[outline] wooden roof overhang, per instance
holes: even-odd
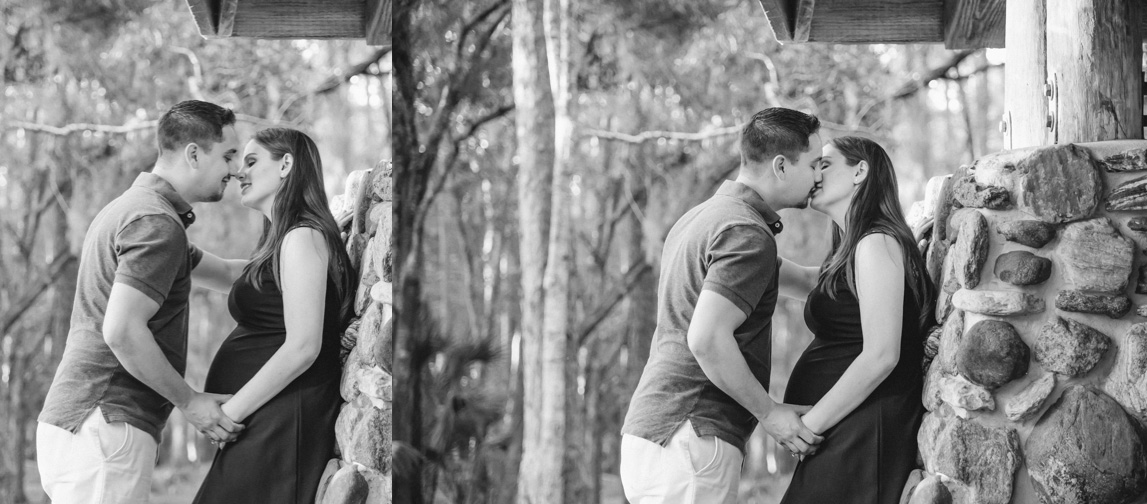
[[[368,44],[389,47],[391,43],[391,0],[186,0],[203,37],[212,38],[240,37],[278,39],[366,39]]]
[[[1004,48],[1006,0],[759,0],[778,40],[782,42],[869,43],[944,43],[947,49]]]

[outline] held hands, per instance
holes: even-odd
[[[769,413],[760,419],[761,427],[781,445],[795,455],[803,457],[815,453],[819,444],[823,440],[822,436],[817,435],[803,423],[801,416],[809,410],[812,406],[804,406],[784,404],[777,404]]]
[[[224,443],[234,441],[245,426],[232,421],[221,409],[221,404],[230,399],[231,395],[212,394],[195,392],[186,404],[180,408],[187,420],[214,443]]]

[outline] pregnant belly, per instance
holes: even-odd
[[[812,405],[821,399],[836,383],[862,350],[862,342],[828,342],[821,340],[814,340],[801,356],[794,367],[786,388],[784,401],[791,404]]]
[[[238,328],[225,341],[214,357],[207,376],[205,387],[206,392],[222,394],[234,394],[258,372],[282,345],[285,339],[285,333],[273,333],[263,334],[243,332]]]

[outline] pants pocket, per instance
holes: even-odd
[[[129,452],[134,436],[133,430],[126,422],[107,423],[101,416],[97,419],[94,432],[100,455],[106,462],[121,457]]]
[[[694,432],[689,432],[680,442],[689,467],[694,475],[699,475],[712,471],[720,465],[724,448],[715,436],[697,437]]]

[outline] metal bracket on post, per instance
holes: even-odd
[[[1053,144],[1058,144],[1058,98],[1059,94],[1058,85],[1057,74],[1053,73],[1045,85],[1044,93],[1048,101],[1048,112],[1046,120],[1046,128],[1050,131],[1050,135]]]
[[[1005,150],[1011,150],[1013,147],[1013,136],[1011,115],[1010,111],[1005,111],[1001,118],[999,125],[999,131],[1003,134],[1004,140]]]

